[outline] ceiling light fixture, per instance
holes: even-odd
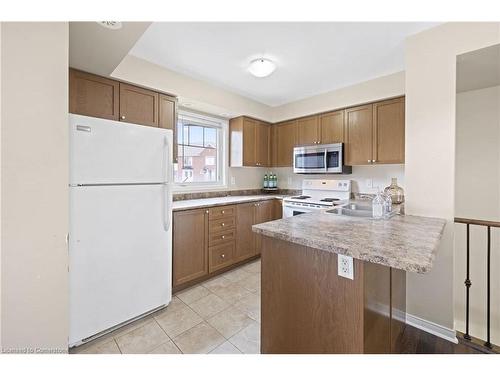
[[[96,22],[102,26],[102,27],[114,30],[117,30],[122,28],[122,22],[114,21],[98,21]]]
[[[276,68],[276,67],[275,63],[268,59],[263,58],[259,58],[252,61],[251,61],[250,65],[248,69],[250,73],[256,77],[261,78],[266,77],[273,73]]]

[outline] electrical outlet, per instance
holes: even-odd
[[[232,176],[231,179],[231,185],[235,185],[236,184],[236,180],[234,176]]]
[[[288,177],[287,180],[288,187],[290,187],[292,184],[292,177]]]
[[[354,279],[353,260],[353,258],[349,256],[338,254],[338,275],[352,280]]]

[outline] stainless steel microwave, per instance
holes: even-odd
[[[348,174],[352,173],[352,167],[343,165],[343,143],[336,143],[334,144],[304,146],[294,147],[293,152],[293,172],[299,174],[323,174],[327,173]]]

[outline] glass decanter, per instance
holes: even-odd
[[[400,204],[404,202],[404,191],[401,187],[397,185],[397,178],[392,178],[391,181],[391,185],[387,187],[384,189],[384,193],[390,196],[393,204]]]

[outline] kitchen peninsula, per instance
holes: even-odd
[[[376,220],[338,215],[322,211],[287,218],[253,226],[254,232],[263,235],[262,252],[262,270],[261,353],[398,353],[398,339],[404,327],[406,304],[406,272],[426,273],[431,269],[445,224],[445,219],[411,216],[396,216],[387,220]],[[353,279],[338,276],[338,254],[353,257]]]

